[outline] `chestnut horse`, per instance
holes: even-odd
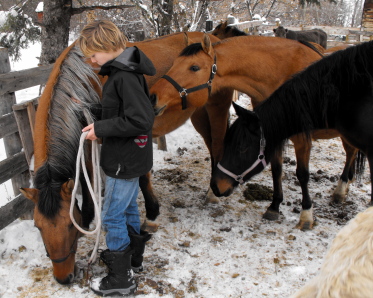
[[[150,90],[152,98],[158,100],[158,109],[165,113],[169,110],[181,109],[180,96],[186,99],[188,107],[203,107],[209,121],[203,118],[204,114],[197,111],[192,115],[192,119],[197,118],[201,122],[205,121],[207,129],[211,129],[211,137],[216,146],[213,166],[217,165],[223,155],[223,141],[227,126],[227,116],[231,102],[230,98],[226,98],[224,102],[214,102],[209,94],[213,95],[226,88],[233,88],[250,96],[252,103],[254,107],[267,98],[283,83],[293,75],[319,59],[320,55],[305,45],[296,41],[272,37],[246,36],[230,38],[212,45],[209,35],[205,35],[202,44],[195,44],[188,46],[174,62],[165,79],[159,80]],[[297,176],[301,185],[303,197],[302,204],[307,206],[311,201],[308,190],[309,171],[308,167],[311,147],[311,141],[302,135],[298,135],[291,138],[294,144],[297,161]],[[279,207],[283,199],[283,195],[281,178],[282,172],[282,154],[278,153],[271,159],[274,192],[272,204],[268,208],[263,217],[270,220],[276,220],[279,215]],[[334,201],[340,201],[344,199],[347,185],[352,177],[352,165],[356,152],[355,148],[344,142],[348,161],[342,175],[346,180],[341,179],[334,195]],[[323,138],[333,138],[339,136],[336,130],[318,130],[313,132],[312,137],[316,139]],[[313,223],[313,217],[302,215],[298,227],[302,229],[312,228]],[[215,189],[214,193],[218,196],[224,195]],[[207,131],[199,130],[202,135]],[[209,86],[202,90],[200,86]]]
[[[55,64],[39,102],[36,118],[34,144],[35,166],[35,189],[29,188],[20,189],[24,196],[35,202],[34,215],[35,226],[40,230],[47,253],[53,263],[53,275],[60,284],[67,284],[73,281],[75,258],[79,233],[70,220],[69,213],[71,198],[71,193],[74,185],[75,163],[79,145],[81,130],[86,124],[94,120],[91,115],[90,108],[100,102],[101,87],[105,80],[97,75],[98,67],[83,57],[79,49],[73,44],[62,53]],[[137,46],[152,60],[158,73],[153,77],[145,77],[150,87],[171,67],[173,61],[190,40],[194,42],[201,40],[203,33],[195,32],[173,34],[156,39],[135,43],[128,43],[128,46]],[[192,106],[180,113],[176,108],[176,113],[166,113],[162,116],[156,118],[153,133],[155,137],[162,136],[178,127],[187,120],[194,111]],[[153,220],[159,215],[159,203],[153,192],[149,175],[140,178],[140,186],[145,199],[146,217]],[[76,221],[84,227],[88,227],[94,216],[92,201],[85,183],[81,180],[83,202],[81,211],[76,205],[74,211]],[[233,91],[229,90],[215,95],[217,101],[232,96]],[[210,36],[217,41],[216,37]]]

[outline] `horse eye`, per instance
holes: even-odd
[[[194,72],[196,72],[200,70],[200,68],[198,66],[194,65],[190,67],[190,70]]]

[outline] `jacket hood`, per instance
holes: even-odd
[[[133,47],[129,47],[124,50],[118,57],[104,64],[101,68],[99,75],[109,75],[112,67],[131,72],[134,72],[151,76],[155,75],[156,70],[152,62],[141,50],[135,46]]]

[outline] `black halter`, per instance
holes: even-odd
[[[163,78],[170,82],[176,89],[179,93],[180,96],[182,100],[182,110],[185,110],[187,107],[187,103],[186,98],[188,94],[205,88],[209,88],[208,89],[210,95],[212,81],[217,71],[216,58],[216,56],[214,56],[214,63],[212,66],[210,76],[208,81],[204,84],[198,85],[198,86],[187,89],[184,88],[180,86],[177,82],[167,75],[162,76],[162,79]]]

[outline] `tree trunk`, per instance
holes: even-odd
[[[41,40],[42,46],[40,62],[40,65],[46,65],[54,63],[61,53],[68,45],[70,22],[72,14],[72,0],[44,0],[44,11],[42,35]]]
[[[171,24],[172,26],[173,9],[174,1],[172,0],[162,0],[164,1],[159,1],[158,6],[158,11],[160,16],[159,19],[160,19],[158,24],[159,28],[159,36],[167,35],[172,33]]]

